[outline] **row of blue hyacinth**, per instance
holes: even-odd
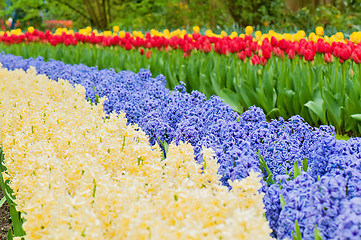
[[[195,147],[196,161],[201,162],[202,158],[200,153],[202,145],[214,149],[220,166],[219,173],[224,184],[228,186],[228,180],[240,179],[247,176],[251,169],[264,174],[264,200],[267,218],[273,231],[272,235],[278,239],[291,238],[297,222],[304,239],[314,239],[316,227],[323,239],[361,239],[361,139],[353,138],[346,142],[336,140],[333,127],[323,126],[314,129],[299,116],[293,116],[287,121],[280,119],[267,122],[264,113],[260,108],[252,107],[240,116],[218,97],[214,96],[209,100],[200,92],[194,91],[189,95],[182,84],[171,91],[166,88],[166,79],[162,74],[153,79],[150,71],[141,69],[138,74],[128,71],[116,73],[113,69],[99,71],[97,67],[89,67],[82,65],[67,65],[60,61],[44,62],[42,58],[32,59],[23,59],[17,56],[1,54],[0,61],[4,67],[11,70],[21,68],[26,70],[33,65],[39,74],[45,74],[52,79],[63,78],[74,84],[80,84],[86,88],[86,98],[94,103],[98,97],[107,96],[103,107],[107,113],[125,111],[129,124],[137,124],[148,134],[151,144],[175,141],[188,141]]]

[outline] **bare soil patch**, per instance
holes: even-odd
[[[6,201],[3,206],[0,209],[0,240],[6,240],[7,238],[7,234],[8,230],[11,226],[10,213],[8,205]],[[2,190],[0,188],[0,201],[4,195],[3,194]]]

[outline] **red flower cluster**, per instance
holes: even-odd
[[[278,40],[274,37],[264,39],[261,44],[254,40],[252,36],[247,35],[243,38],[237,37],[233,38],[227,37],[209,37],[194,32],[190,38],[187,34],[182,38],[174,36],[170,38],[156,36],[152,36],[149,32],[145,34],[145,38],[133,37],[128,31],[124,37],[114,36],[100,36],[93,33],[90,35],[84,35],[79,33],[71,34],[62,33],[62,35],[53,34],[48,30],[45,32],[39,31],[35,29],[32,33],[28,32],[20,35],[6,35],[0,36],[0,42],[7,44],[15,44],[23,42],[28,43],[36,42],[49,43],[54,46],[59,44],[70,45],[76,45],[80,43],[93,44],[104,46],[120,46],[127,50],[136,49],[150,49],[155,48],[161,50],[170,51],[178,48],[184,52],[184,57],[187,57],[193,51],[199,51],[207,53],[213,51],[217,53],[226,55],[235,54],[243,61],[250,59],[254,65],[260,64],[265,65],[272,55],[281,58],[287,57],[294,60],[296,54],[306,61],[313,61],[317,53],[324,54],[324,59],[326,63],[332,62],[334,56],[341,62],[351,60],[358,64],[361,64],[361,43],[357,44],[349,41],[347,43],[339,42],[333,42],[331,45],[320,38],[317,42],[309,41],[303,39],[299,41]],[[146,51],[146,56],[150,57],[152,52]],[[145,54],[144,50],[140,50],[141,54]]]

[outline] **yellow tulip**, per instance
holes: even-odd
[[[198,26],[194,26],[193,28],[193,32],[198,34],[200,31],[200,27]]]
[[[259,41],[260,40],[262,35],[261,31],[256,31],[255,33],[255,37],[256,41]]]
[[[89,33],[93,30],[92,29],[89,25],[88,27],[85,28],[87,29],[85,29],[87,33]]]
[[[233,31],[230,36],[231,40],[232,39],[238,36],[237,32]]]
[[[316,26],[316,31],[315,31],[318,37],[319,36],[323,36],[324,32],[324,31],[323,27],[319,26],[317,28]]]
[[[151,36],[155,36],[157,34],[157,30],[153,29],[152,28],[150,32]]]
[[[344,36],[342,32],[337,32],[336,34],[336,38],[340,39],[338,40],[343,40],[344,38]]]
[[[119,30],[119,26],[113,26],[112,30],[113,28],[113,32],[119,32],[120,28]]]
[[[325,36],[324,39],[325,42],[330,43],[330,40],[328,36]]]
[[[34,27],[30,26],[29,28],[28,26],[28,32],[32,34],[34,31],[35,30]]]
[[[268,33],[270,37],[275,36],[275,34],[276,34],[274,30],[269,30],[269,32]]]
[[[247,35],[251,35],[253,32],[253,27],[251,26],[247,26],[245,29],[245,31]]]
[[[211,37],[213,32],[211,31],[213,30],[208,30],[210,29],[206,30],[206,36]]]
[[[20,35],[21,34],[21,30],[22,29],[19,28],[15,29],[15,33],[16,35]]]
[[[104,31],[104,36],[107,37],[112,36],[112,32],[110,31]]]

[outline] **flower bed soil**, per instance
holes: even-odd
[[[10,216],[9,207],[7,203],[3,203],[5,204],[0,208],[0,240],[6,240],[7,238],[7,234],[8,230],[11,225]],[[0,191],[0,200],[4,196],[1,190]]]

